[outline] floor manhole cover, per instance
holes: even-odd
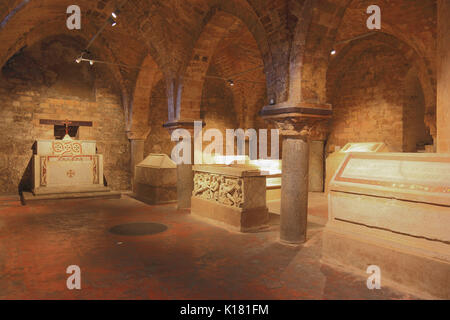
[[[109,229],[109,233],[110,232],[117,235],[134,236],[151,235],[159,233],[166,231],[169,228],[165,225],[157,223],[131,223],[129,224],[118,225]]]

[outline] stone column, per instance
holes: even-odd
[[[310,155],[309,159],[310,163],[309,168],[309,191],[316,192],[324,192],[324,141],[318,140],[312,140],[310,143]]]
[[[134,173],[134,169],[137,164],[141,162],[144,158],[144,144],[145,140],[139,139],[132,139],[131,141],[130,139],[131,145],[131,161],[132,173]]]
[[[194,185],[192,168],[194,163],[194,120],[184,120],[186,121],[176,120],[178,121],[168,122],[162,126],[168,129],[170,134],[177,129],[184,129],[189,131],[191,138],[191,164],[181,164],[177,165],[177,209],[189,209],[191,206],[191,198]],[[203,122],[203,127],[205,124]]]
[[[438,0],[438,10],[437,39],[438,45],[437,60],[437,112],[436,116],[437,122],[437,153],[450,153],[450,2],[447,0]]]
[[[308,199],[309,161],[309,138],[315,127],[318,127],[320,123],[331,117],[331,106],[326,105],[321,108],[316,107],[292,106],[279,105],[281,106],[270,106],[264,107],[260,114],[264,119],[275,124],[283,137],[282,164],[281,203],[280,232],[280,241],[284,243],[297,245],[306,242]]]
[[[309,159],[309,144],[306,136],[283,136],[282,167],[281,202],[280,233],[280,240],[287,243],[298,244],[306,241],[307,214],[308,202],[308,181]]]
[[[186,209],[191,207],[191,198],[194,184],[193,181],[193,177],[192,164],[181,164],[177,166],[177,209]]]
[[[329,131],[330,121],[325,119],[318,122],[312,129],[310,133],[310,150],[309,187],[309,191],[316,192],[324,192],[325,160],[325,149],[324,151],[325,144]]]
[[[146,128],[144,129],[136,130],[131,130],[126,132],[128,138],[130,142],[130,149],[131,155],[130,166],[131,178],[132,190],[134,190],[134,180],[135,166],[139,163],[144,159],[144,150],[145,142],[149,134],[150,134],[151,128]]]

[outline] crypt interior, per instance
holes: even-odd
[[[64,0],[1,0],[0,11],[0,299],[450,299],[450,0],[79,0],[81,28],[69,29],[67,8],[75,3]],[[255,130],[261,144],[261,130],[267,129],[268,159],[252,159],[250,138],[245,138],[243,155],[225,156],[229,138],[207,160],[205,135],[199,154],[204,163],[176,163],[171,155],[178,142],[172,138],[175,131],[194,135],[199,123],[202,135],[212,129],[226,137],[227,129]],[[69,290],[66,285],[68,265],[81,269],[81,290]],[[375,4],[381,9],[381,29],[369,29],[367,8]],[[381,271],[381,288],[369,288],[369,266],[375,266]],[[278,141],[279,160],[269,158]],[[237,151],[237,139],[231,138],[231,149]]]

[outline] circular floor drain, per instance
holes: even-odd
[[[156,223],[131,223],[129,224],[118,225],[113,227],[109,230],[112,233],[117,235],[134,236],[151,235],[163,232],[167,230],[167,226],[162,224]]]

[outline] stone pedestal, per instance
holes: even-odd
[[[194,124],[195,120],[175,120],[177,121],[168,122],[163,125],[168,130],[171,135],[173,131],[179,129],[183,129],[189,131],[191,147],[190,163],[177,164],[177,209],[187,209],[191,207],[191,197],[194,184],[193,183],[193,173],[192,168],[194,161],[194,154],[195,150],[194,145]],[[202,125],[204,128],[205,123],[202,121]]]
[[[149,154],[143,161],[136,165],[134,178],[133,193],[137,199],[150,204],[160,204],[169,203],[177,201],[177,166],[166,154]]]
[[[140,140],[135,139],[131,140],[130,139],[131,147],[131,162],[132,169],[133,171],[136,166],[136,165],[143,161],[144,159],[144,140]]]
[[[132,185],[132,189],[134,189],[134,185],[135,181],[134,182],[135,173],[135,169],[137,164],[144,160],[144,146],[145,140],[141,139],[132,139],[130,140],[131,148],[131,173],[133,178]]]
[[[324,192],[324,141],[310,141],[309,170],[309,192]]]
[[[450,153],[450,4],[448,0],[438,0],[438,8],[437,12],[438,16],[437,31],[437,35],[438,51],[436,56],[437,58],[437,112],[436,116],[437,122],[437,152],[442,153]]]
[[[186,209],[191,207],[191,197],[194,184],[193,181],[193,173],[191,164],[181,164],[177,166],[177,205],[178,209]]]
[[[205,218],[212,222],[222,225],[237,231],[244,232],[252,231],[266,227],[268,222],[268,210],[266,206],[266,179],[257,168],[251,166],[241,165],[197,165],[193,167],[194,175],[194,189],[192,193],[191,206],[191,214],[201,218]]]
[[[309,138],[313,132],[317,131],[323,122],[327,120],[331,117],[331,106],[327,105],[320,106],[316,105],[304,105],[294,106],[282,105],[268,106],[264,107],[260,114],[264,119],[276,125],[283,137],[282,164],[281,199],[280,236],[280,241],[285,243],[297,245],[306,241],[306,234],[308,199],[309,169]]]
[[[450,299],[450,155],[433,154],[375,153],[349,153],[345,158],[329,186],[329,219],[324,232],[322,261],[344,265],[362,273],[370,265],[380,266],[383,278],[407,287],[421,294],[425,294],[444,299]]]

